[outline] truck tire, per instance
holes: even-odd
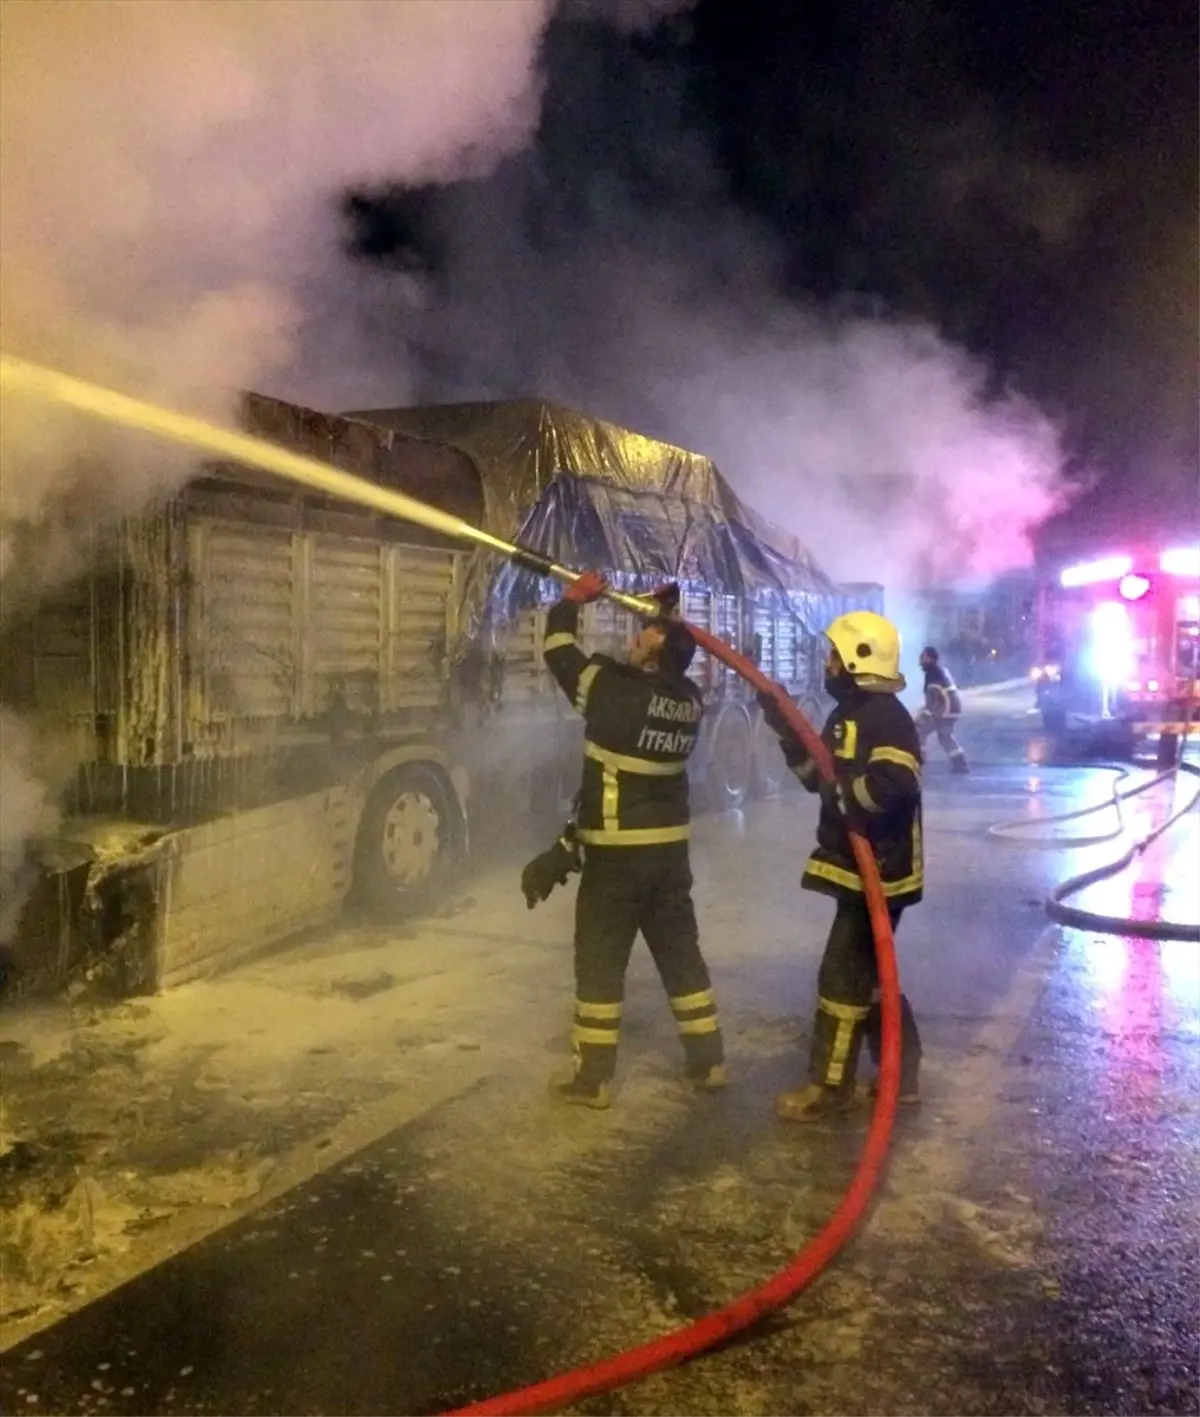
[[[429,906],[449,884],[462,856],[462,814],[454,793],[439,773],[427,766],[408,763],[387,774],[373,789],[360,820],[354,854],[354,899],[369,911],[388,917],[406,916]]]
[[[721,711],[713,731],[706,777],[706,805],[709,810],[720,812],[737,809],[743,806],[749,795],[752,783],[753,761],[753,729],[749,713],[742,704],[729,704]]]

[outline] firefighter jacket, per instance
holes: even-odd
[[[563,599],[549,611],[543,652],[547,667],[585,722],[585,760],[577,817],[577,837],[584,845],[640,847],[687,840],[691,833],[686,761],[696,745],[703,711],[701,691],[690,679],[645,672],[600,655],[585,657],[577,641],[579,606]]]
[[[955,718],[961,716],[962,706],[959,691],[949,671],[940,664],[935,664],[925,670],[925,710],[936,719]]]
[[[920,773],[922,757],[915,725],[895,693],[858,691],[835,706],[821,734],[833,757],[838,790],[823,789],[816,848],[805,866],[802,887],[841,898],[862,897],[863,887],[847,834],[847,820],[868,840],[877,860],[885,894],[890,904],[901,908],[920,901],[924,883]],[[807,758],[792,769],[810,792],[821,788],[815,764]]]

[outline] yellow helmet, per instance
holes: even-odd
[[[839,654],[847,672],[853,677],[860,688],[884,692],[899,692],[905,688],[906,682],[900,671],[900,635],[895,625],[884,617],[870,611],[857,611],[838,617],[824,632]]]

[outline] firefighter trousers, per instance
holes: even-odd
[[[954,726],[957,722],[957,716],[945,716],[938,718],[926,712],[918,716],[917,725],[921,742],[923,746],[931,734],[936,733],[939,744],[953,763],[965,762],[966,758],[965,752],[955,737]]]
[[[701,1077],[724,1060],[723,1045],[709,973],[699,947],[698,931],[691,893],[692,882],[687,841],[647,847],[587,847],[577,896],[574,951],[576,988],[573,1040],[577,1071],[586,1082],[607,1082],[615,1073],[627,968],[637,933],[642,932],[666,991],[682,1043],[689,1075]]]
[[[853,1088],[861,1046],[865,1040],[874,1062],[879,1063],[882,1040],[882,1022],[873,934],[864,898],[839,899],[818,975],[818,1001],[810,1057],[811,1081],[849,1091]],[[912,1009],[906,996],[902,996],[901,1093],[916,1092],[922,1045]],[[889,914],[894,931],[903,913],[902,908],[890,907]]]

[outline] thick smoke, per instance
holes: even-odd
[[[0,794],[0,943],[6,941],[17,921],[25,890],[30,884],[24,846],[30,837],[49,832],[56,823],[58,814],[53,795],[37,768],[34,742],[28,728],[17,716],[0,706],[0,747],[2,754],[3,779]]]
[[[539,45],[557,0],[68,0],[1,0],[0,15],[0,325],[4,350],[185,410],[225,421],[242,389],[269,388],[318,403],[344,380],[347,402],[363,403],[384,378],[388,401],[402,401],[408,389],[406,356],[393,324],[376,322],[374,339],[363,338],[376,305],[388,316],[426,298],[420,288],[346,260],[338,204],[348,186],[479,179],[533,135],[540,101]],[[84,568],[96,526],[176,486],[192,466],[185,454],[8,396],[0,420],[0,626],[47,583],[69,579]],[[58,782],[37,735],[6,712],[0,727],[0,893],[8,904],[0,936],[11,926],[18,899],[12,888],[26,839],[52,827]],[[633,34],[684,7],[683,0],[563,0],[563,6]]]
[[[1124,499],[1115,527],[1131,513],[1167,532],[1174,508],[1190,500],[1197,460],[1195,317],[1197,294],[1197,9],[1168,5],[1136,10],[1118,0],[1087,9],[1063,7],[1050,27],[1039,10],[885,0],[867,6],[823,0],[805,6],[732,6],[701,0],[696,10],[699,45],[719,76],[705,94],[716,114],[720,159],[738,195],[787,237],[790,287],[826,297],[868,291],[910,316],[930,318],[954,341],[980,351],[1063,417],[1072,460],[1111,473],[1068,517],[1079,533],[1104,506]]]
[[[5,349],[209,415],[224,417],[237,390],[260,385],[266,372],[287,364],[306,324],[350,277],[339,257],[336,197],[345,184],[390,178],[417,183],[478,174],[527,139],[537,116],[536,53],[552,0],[494,0],[469,6],[420,0],[179,0],[167,6],[136,0],[5,0],[0,39],[0,248],[0,321]],[[0,515],[4,524],[36,518],[77,474],[80,455],[112,451],[112,439],[47,417],[6,399]],[[115,465],[129,472],[106,479],[106,510],[125,507],[155,485],[164,457],[125,441]]]
[[[938,581],[978,581],[1029,562],[1029,533],[1061,501],[1061,451],[1053,424],[1027,400],[989,388],[989,370],[923,322],[807,312],[785,306],[750,246],[723,264],[710,231],[698,241],[687,231],[665,230],[663,255],[638,242],[586,242],[549,255],[511,247],[491,216],[458,210],[452,229],[473,253],[465,267],[415,320],[419,355],[432,373],[424,388],[443,398],[518,397],[536,393],[711,455],[750,503],[812,545],[825,568],[843,580],[882,580],[895,587]],[[486,231],[493,243],[484,267],[473,260]]]
[[[364,274],[342,260],[337,202],[345,185],[390,179],[420,183],[479,175],[527,140],[537,119],[537,45],[554,0],[492,0],[467,6],[451,0],[176,0],[170,5],[137,0],[6,0],[0,10],[0,326],[5,350],[217,419],[228,417],[237,393],[287,366],[313,321],[330,336],[308,340],[310,369],[347,368],[356,356],[327,315],[359,297]],[[64,579],[81,571],[87,535],[109,515],[130,511],[186,473],[187,460],[139,438],[121,436],[6,396],[0,427],[0,591],[10,612],[25,605],[34,580]],[[0,890],[6,902],[2,934],[13,925],[24,842],[54,822],[53,775],[29,727],[6,713],[1,724]]]
[[[468,278],[466,292],[433,301],[421,326],[422,353],[439,373],[436,385],[443,397],[543,395],[712,455],[751,505],[805,539],[829,572],[842,579],[874,579],[898,586],[983,579],[1028,563],[1030,531],[1053,509],[1061,492],[1061,455],[1054,427],[1029,401],[989,389],[989,371],[926,323],[792,310],[782,302],[753,245],[724,254],[710,229],[697,241],[686,231],[668,230],[661,253],[636,244],[585,243],[522,271],[523,254],[500,247],[492,256],[515,255],[518,264],[484,293]]]
[[[883,580],[891,586],[980,580],[1029,562],[1029,533],[1063,499],[1062,452],[1054,422],[919,314],[903,315],[860,299],[818,299],[797,291],[790,267],[797,249],[738,208],[687,94],[688,78],[656,47],[620,39],[600,26],[558,23],[550,32],[544,114],[536,148],[505,162],[487,181],[381,195],[374,225],[357,212],[359,249],[400,268],[391,303],[376,300],[363,327],[379,352],[377,400],[391,402],[382,386],[390,349],[402,338],[410,350],[408,395],[424,401],[541,395],[712,455],[746,500],[805,539],[838,578]],[[998,188],[1009,203],[1013,165],[998,161],[959,181]],[[352,407],[354,391],[345,382],[309,392]],[[938,176],[948,181],[961,168],[961,154]]]

